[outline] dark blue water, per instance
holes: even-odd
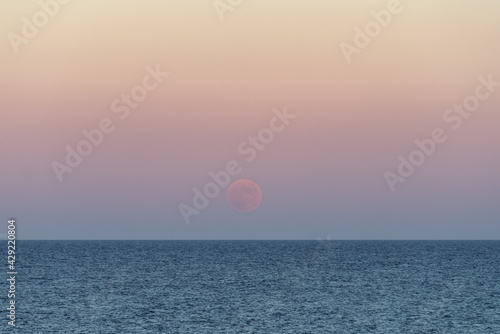
[[[17,322],[18,333],[334,333],[500,333],[500,242],[486,241],[212,241],[18,241]],[[1,284],[0,301],[3,312],[0,332],[6,332],[7,283]],[[3,241],[2,246],[6,260],[6,245]]]

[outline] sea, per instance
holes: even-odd
[[[500,241],[346,241],[324,240],[298,241],[16,241],[15,328],[8,324],[9,284],[5,279],[0,285],[1,333],[180,333],[184,334],[227,333],[357,333],[443,333],[458,334],[465,333],[500,334]],[[7,263],[7,245],[5,239],[1,244]]]

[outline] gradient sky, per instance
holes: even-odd
[[[313,239],[329,235],[334,239],[500,239],[500,154],[500,88],[455,132],[443,120],[443,112],[474,92],[479,76],[491,74],[500,82],[500,2],[492,0],[472,1],[401,1],[402,13],[393,16],[391,22],[348,64],[338,44],[354,42],[355,30],[373,19],[369,11],[386,9],[389,1],[247,0],[220,19],[211,1],[73,1],[60,7],[58,13],[15,53],[7,34],[21,34],[24,17],[30,18],[41,9],[37,1],[0,1],[0,6],[0,91],[0,219],[18,218],[18,238],[31,239]],[[208,172],[222,170],[230,160],[239,160],[244,171],[234,179],[253,179],[263,190],[263,202],[257,210],[243,215],[228,206],[224,194],[210,200],[210,205],[186,225],[177,207],[182,203],[191,204],[194,187],[202,188],[210,179]],[[407,156],[415,147],[414,140],[427,138],[436,127],[445,129],[449,139],[394,192],[389,191],[383,172],[397,169],[399,155]],[[66,145],[74,147],[83,139],[82,130],[95,128],[103,118],[111,119],[116,128],[61,184],[50,166],[53,161],[64,162]],[[141,83],[148,67],[158,65],[171,74],[123,121],[111,109],[112,102]],[[240,143],[269,125],[273,108],[284,109],[297,117],[250,163],[236,151]]]

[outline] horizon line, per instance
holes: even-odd
[[[500,239],[17,239],[16,237],[16,241],[500,241]],[[6,239],[2,239],[2,241],[9,241]]]

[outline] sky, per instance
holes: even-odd
[[[500,239],[500,156],[500,73],[500,2],[492,0],[418,1],[279,0],[225,1],[59,1],[0,1],[0,178],[0,218],[6,222],[11,216],[17,218],[19,239],[319,239]],[[225,197],[226,172],[230,183],[240,179],[253,180],[263,192],[260,207],[246,214],[232,209]],[[213,181],[210,172],[222,174],[219,186],[209,185],[210,199],[203,189]],[[79,156],[66,160],[71,149]]]

